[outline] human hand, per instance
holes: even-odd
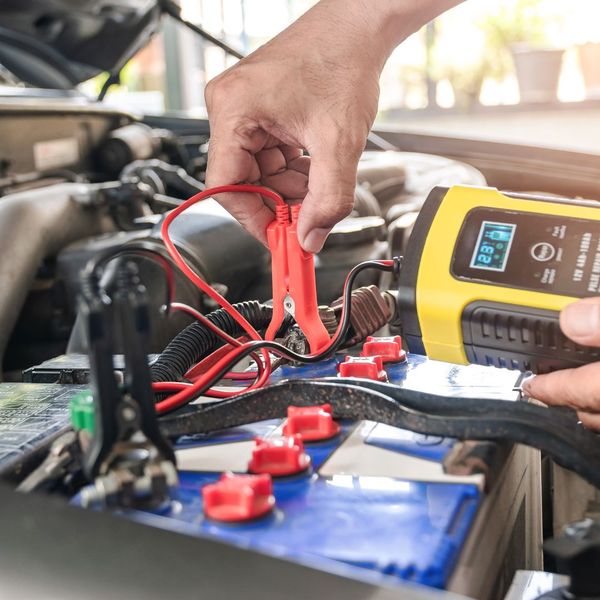
[[[580,421],[587,427],[600,430],[600,361],[573,369],[567,369],[533,377],[524,382],[523,389],[526,394],[549,405],[558,406],[568,406],[576,410]],[[560,314],[560,326],[565,335],[578,344],[585,346],[600,346],[600,298],[587,298],[566,306]]]
[[[319,252],[332,227],[353,209],[357,164],[377,111],[380,73],[389,54],[399,42],[435,15],[460,0],[379,0],[376,4],[365,0],[322,0],[292,25],[251,55],[208,83],[205,94],[211,132],[206,182],[209,187],[237,183],[259,183],[278,191],[289,203],[302,202],[298,225],[298,235],[304,250]],[[274,217],[270,205],[257,194],[225,194],[216,198],[247,230],[265,244],[265,230]]]

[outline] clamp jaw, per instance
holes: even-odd
[[[149,319],[146,292],[140,284],[135,263],[126,263],[119,268],[116,286],[111,298],[99,290],[94,273],[84,282],[80,307],[86,326],[89,347],[90,369],[95,408],[94,433],[83,459],[83,469],[87,478],[96,482],[82,493],[83,504],[117,504],[122,506],[155,507],[168,499],[169,489],[177,483],[174,450],[160,432],[156,415],[146,350],[149,327]],[[113,361],[113,332],[117,327],[120,333],[124,349],[125,372],[122,384],[116,382]]]
[[[297,224],[300,205],[288,206],[276,206],[276,219],[267,227],[267,239],[272,258],[272,276],[273,316],[265,336],[267,340],[273,340],[284,319],[286,310],[291,313],[309,342],[311,352],[315,353],[322,349],[330,340],[329,335],[319,316],[313,255],[303,250],[298,240],[297,231]]]

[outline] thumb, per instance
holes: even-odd
[[[560,318],[560,322],[561,328],[565,335],[578,344],[586,346],[596,346],[600,347],[600,298],[586,298],[568,305],[561,311]]]
[[[356,173],[360,151],[347,153],[345,148],[336,143],[319,149],[311,153],[311,163],[309,172],[308,193],[302,203],[298,223],[298,235],[300,243],[305,251],[315,253],[321,250],[329,233],[335,224],[350,214],[354,205],[354,195],[356,184]]]

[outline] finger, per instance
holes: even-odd
[[[288,162],[288,156],[292,164],[301,169],[305,168],[304,163],[298,160],[302,157],[301,149],[289,146],[281,146],[262,150],[255,156],[261,172],[261,183],[273,189],[289,200],[303,200],[308,190],[308,176],[301,171],[290,168]]]
[[[281,144],[280,148],[288,164],[292,161],[297,159],[303,156],[303,152],[301,148],[285,144]]]
[[[260,129],[250,127],[240,128],[236,131],[227,131],[223,132],[217,121],[212,132],[209,147],[208,161],[206,177],[206,183],[208,187],[212,187],[247,182],[258,181],[260,177],[260,170],[255,156],[264,146],[268,138],[268,134]]]
[[[568,305],[561,311],[560,320],[561,329],[570,339],[579,344],[587,346],[600,346],[600,298],[586,298]]]
[[[282,151],[278,146],[273,148],[265,149],[256,154],[256,159],[260,172],[263,177],[277,174],[287,170],[287,161]]]
[[[265,186],[273,189],[283,196],[287,200],[302,200],[306,197],[308,190],[308,177],[301,173],[291,170],[286,171],[272,176],[263,177],[262,182]]]
[[[597,414],[578,411],[577,415],[582,424],[587,428],[595,430],[600,431],[600,414]]]
[[[310,157],[303,155],[303,151],[297,147],[286,145],[282,145],[280,148],[286,160],[288,169],[291,169],[307,175],[309,174],[310,164]]]
[[[260,169],[252,151],[256,147],[266,138],[264,133],[256,136],[250,132],[245,140],[241,135],[230,135],[223,139],[217,134],[211,139],[209,150],[209,158],[206,179],[207,187],[233,184],[243,182],[256,182],[260,180]],[[240,222],[245,229],[265,245],[266,243],[266,228],[274,217],[273,213],[258,194],[236,194],[221,194],[216,197],[217,201]]]
[[[234,194],[223,194],[218,197],[219,203],[254,237],[264,245],[267,246],[267,240],[266,229],[275,217],[274,212],[266,205],[261,196],[257,194],[236,193]]]
[[[600,363],[592,363],[575,369],[567,369],[533,377],[523,382],[523,391],[529,396],[550,405],[566,405],[587,412],[600,412]]]
[[[296,158],[288,161],[288,168],[304,174],[308,176],[310,168],[310,156],[300,156]]]
[[[315,253],[320,251],[329,233],[335,224],[350,214],[354,205],[354,195],[359,152],[346,151],[336,152],[337,143],[323,145],[311,152],[311,160],[308,184],[308,192],[300,210],[298,225],[298,236],[301,244],[306,251]]]
[[[264,149],[256,154],[256,159],[261,173],[263,177],[277,174],[289,170],[293,170],[308,175],[310,164],[310,157],[304,156],[299,148],[293,148],[289,146],[280,146],[272,148]]]

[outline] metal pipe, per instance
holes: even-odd
[[[78,183],[63,183],[55,185],[8,195],[0,198],[0,246],[2,253],[0,261],[0,360],[2,359],[11,334],[42,261],[58,252],[63,247],[79,239],[114,229],[100,204],[93,201],[103,186]]]

